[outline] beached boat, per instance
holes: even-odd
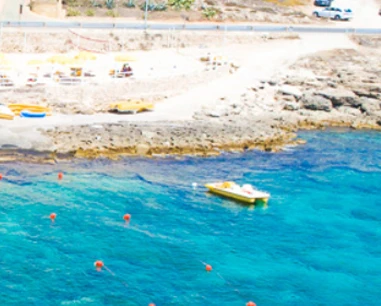
[[[115,111],[121,113],[134,113],[145,111],[153,110],[154,108],[154,104],[141,101],[137,100],[139,101],[123,101],[111,104],[110,106],[110,110]]]
[[[45,112],[34,112],[27,110],[23,110],[22,112],[21,110],[20,117],[29,118],[43,118],[47,115],[46,114]]]
[[[254,189],[251,185],[247,184],[241,186],[233,182],[219,182],[215,183],[205,184],[205,186],[210,192],[229,198],[243,202],[248,203],[253,203],[258,202],[267,203],[270,196],[270,194]]]

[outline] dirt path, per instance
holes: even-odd
[[[338,34],[334,35],[328,35],[312,34],[303,36],[301,40],[287,41],[277,41],[264,44],[253,50],[253,47],[239,49],[240,47],[236,46],[231,49],[229,53],[239,56],[239,61],[243,66],[235,74],[217,80],[194,89],[182,95],[170,99],[165,103],[158,105],[155,111],[156,115],[165,113],[170,117],[178,119],[187,120],[191,119],[195,111],[198,111],[201,107],[210,105],[223,97],[227,101],[233,101],[240,98],[241,94],[256,81],[269,78],[276,72],[288,67],[301,56],[324,50],[329,50],[337,48],[356,48],[355,44],[346,36]]]
[[[50,18],[31,12],[28,6],[31,0],[0,0],[0,19],[4,21],[42,21],[49,20]],[[22,15],[20,15],[20,5],[23,5]]]
[[[380,7],[374,0],[360,0],[362,1],[354,0],[335,0],[333,4],[340,7],[349,8],[353,9],[354,16],[353,20],[347,23],[349,25],[352,27],[363,27],[367,28],[380,27],[381,25],[381,18],[378,14]]]
[[[1,20],[20,20],[20,13],[19,15],[20,5],[24,5],[24,0],[0,0],[1,18]]]

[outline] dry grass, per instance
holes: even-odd
[[[310,3],[310,1],[308,0],[266,0],[264,1],[279,5],[286,6],[300,6],[305,5]]]

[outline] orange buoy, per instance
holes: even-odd
[[[58,179],[61,180],[63,179],[63,174],[64,173],[60,172],[58,174]]]
[[[131,215],[129,214],[125,214],[123,217],[123,218],[126,222],[130,221],[131,217]]]
[[[94,265],[99,272],[104,266],[104,265],[103,261],[99,260],[98,260],[96,261],[95,261]]]
[[[210,265],[206,265],[206,267],[205,268],[207,272],[213,271],[212,270],[212,266]]]
[[[3,177],[1,173],[0,175],[0,179],[1,181]]]
[[[56,218],[56,213],[51,213],[50,216],[49,216],[52,221],[54,221]]]
[[[245,305],[248,306],[256,306],[256,304],[254,302],[250,301]]]
[[[157,306],[153,303],[151,303],[147,306]]]

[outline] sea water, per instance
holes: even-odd
[[[289,148],[281,153],[249,152],[242,154],[226,154],[213,158],[127,159],[123,161],[79,161],[51,166],[12,164],[0,166],[4,178],[0,183],[0,305],[149,305],[244,305],[252,299],[258,306],[277,305],[379,305],[381,298],[381,133],[372,132],[331,131],[304,133],[300,135],[309,142],[303,146]],[[204,183],[231,180],[241,184],[248,183],[272,194],[268,205],[248,206],[206,193]],[[95,260],[102,260],[106,267],[98,272],[94,267]],[[122,219],[125,213],[132,214],[128,224]],[[54,223],[48,218],[52,212],[58,214]],[[205,272],[205,263],[214,267],[211,272]],[[59,171],[65,172],[62,180],[56,179]]]

